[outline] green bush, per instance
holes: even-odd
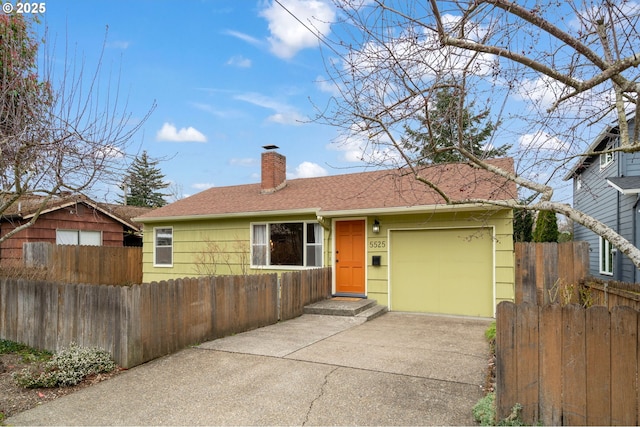
[[[20,386],[30,388],[70,386],[78,384],[85,378],[90,375],[109,372],[114,370],[116,366],[109,353],[99,348],[92,348],[82,347],[72,343],[69,348],[65,349],[60,352],[55,354],[50,360],[46,362],[41,370],[35,372],[28,369],[23,370],[14,374],[14,378]]]
[[[485,332],[485,336],[488,341],[491,341],[495,339],[496,335],[496,323],[494,320],[490,325]]]
[[[535,228],[533,232],[533,242],[557,242],[559,235],[556,213],[551,211],[539,211]]]
[[[495,415],[496,411],[495,402],[495,393],[492,392],[487,394],[474,405],[472,412],[475,420],[483,426],[495,426]]]
[[[524,425],[520,418],[520,413],[523,408],[519,403],[513,406],[511,413],[506,419],[496,422],[496,414],[495,393],[493,392],[487,394],[473,406],[472,413],[476,422],[483,426],[522,426]]]

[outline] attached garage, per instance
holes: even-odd
[[[480,228],[458,228],[395,230],[390,230],[389,262],[390,276],[389,289],[390,309],[397,311],[438,313],[471,316],[494,317],[494,251],[493,226]]]

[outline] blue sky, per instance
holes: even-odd
[[[119,94],[128,99],[127,109],[135,120],[144,116],[155,102],[157,107],[132,142],[129,154],[135,155],[145,149],[152,158],[161,159],[160,167],[167,180],[175,184],[183,197],[213,186],[224,186],[259,182],[261,146],[275,144],[287,158],[288,179],[351,172],[367,167],[361,156],[388,155],[383,151],[370,153],[367,138],[339,139],[339,129],[313,122],[318,109],[327,106],[332,94],[326,82],[327,49],[322,52],[315,37],[274,0],[153,0],[105,1],[50,0],[41,19],[40,32],[47,31],[45,48],[53,54],[53,65],[58,68],[64,61],[65,45],[76,54],[66,63],[84,64],[85,72],[91,72],[98,61],[106,35],[102,71],[114,83],[120,78]],[[490,80],[486,101],[492,109],[502,113],[500,131],[495,132],[490,144],[512,144],[509,154],[518,159],[518,173],[543,181],[547,179],[558,181],[556,197],[568,203],[571,199],[571,183],[560,181],[564,171],[547,165],[553,161],[566,159],[566,154],[580,153],[600,130],[594,127],[578,134],[583,140],[567,145],[558,129],[536,129],[529,112],[544,111],[562,91],[555,82],[533,74],[516,85]],[[348,41],[353,35],[354,48],[363,41],[359,35],[330,24],[340,19],[328,0],[279,0],[301,21],[311,20],[319,32]],[[573,30],[577,28],[570,14],[557,13],[560,24]],[[120,191],[115,185],[105,197],[109,200],[118,200]],[[495,88],[505,102],[493,96]],[[91,194],[100,201],[105,194]],[[514,116],[506,125],[506,115]]]
[[[351,160],[354,154],[331,143],[337,135],[336,129],[309,121],[316,115],[314,104],[323,106],[331,96],[318,81],[324,77],[324,65],[315,38],[293,20],[286,11],[271,2],[247,0],[223,0],[175,1],[158,0],[104,1],[55,0],[46,3],[46,11],[41,17],[40,31],[47,30],[47,49],[54,52],[55,64],[62,63],[65,46],[76,52],[75,63],[85,62],[85,70],[93,71],[106,36],[106,46],[101,71],[106,77],[110,72],[112,85],[120,78],[120,94],[128,99],[128,108],[134,119],[143,117],[155,101],[157,107],[133,140],[131,155],[146,149],[152,158],[165,159],[159,165],[167,180],[178,184],[185,196],[212,186],[223,186],[259,182],[261,146],[274,143],[286,157],[289,178],[345,173],[345,169],[365,165]],[[308,7],[297,11],[333,19],[333,11],[320,2],[313,2],[315,9]]]

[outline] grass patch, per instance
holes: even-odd
[[[20,355],[24,363],[35,362],[44,362],[49,360],[53,356],[52,352],[45,350],[39,350],[24,344],[8,340],[0,339],[0,354],[15,354]]]

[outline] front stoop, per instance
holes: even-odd
[[[314,314],[340,316],[348,316],[362,318],[366,321],[373,319],[387,312],[387,306],[377,305],[376,301],[367,299],[355,298],[335,297],[304,306],[304,314]]]

